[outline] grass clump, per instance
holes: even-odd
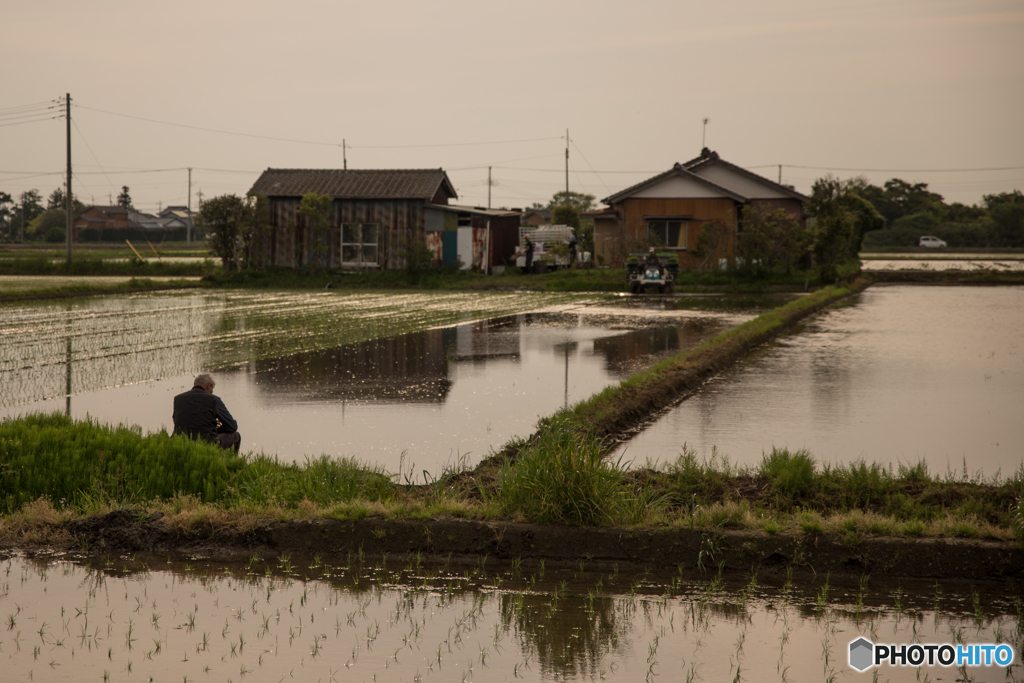
[[[792,454],[787,450],[773,449],[769,455],[763,457],[760,467],[760,474],[769,480],[778,492],[789,498],[797,498],[806,494],[810,489],[813,483],[815,474],[815,464],[813,459],[806,451],[802,450]]]
[[[303,505],[329,506],[358,499],[366,501],[383,501],[394,497],[395,485],[382,469],[366,466],[348,458],[310,457],[303,463],[283,463],[269,455],[241,456],[206,442],[171,436],[163,431],[143,436],[139,427],[101,425],[91,421],[74,421],[61,414],[38,414],[0,420],[0,503],[8,514],[41,497],[56,506],[95,509],[112,503],[135,504],[147,501],[174,501],[191,500],[243,509],[281,507],[297,509]]]
[[[214,445],[170,436],[162,432],[143,437],[139,427],[111,427],[90,421],[74,421],[60,414],[38,414],[0,421],[0,503],[7,513],[43,496],[60,505],[84,505],[99,499],[128,501],[170,498],[180,493],[197,495],[205,502],[217,501],[225,492],[230,477],[244,466],[243,459]]]
[[[231,505],[277,505],[295,508],[306,503],[325,506],[356,499],[380,502],[394,497],[394,484],[381,468],[367,466],[348,458],[332,458],[326,455],[313,458],[307,456],[304,463],[282,463],[278,458],[261,454],[248,458],[232,479],[226,502]]]
[[[541,434],[536,443],[521,450],[514,464],[506,462],[499,473],[495,501],[505,515],[520,515],[530,522],[576,526],[595,526],[609,523],[617,519],[630,492],[623,475],[624,467],[621,462],[606,461],[600,440],[589,434],[581,434],[564,423],[552,423]]]

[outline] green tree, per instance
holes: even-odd
[[[242,244],[242,259],[247,270],[255,267],[261,269],[266,267],[269,258],[268,249],[268,238],[270,227],[269,198],[265,195],[256,193],[248,195],[244,201],[245,207],[240,230],[240,236]]]
[[[26,237],[30,239],[45,240],[49,242],[64,242],[66,233],[66,212],[63,208],[49,208],[34,218],[26,227]]]
[[[31,221],[44,211],[45,209],[42,203],[42,198],[38,190],[33,189],[20,193],[18,203],[14,206],[11,216],[12,227],[15,234],[19,234],[23,226],[27,228]]]
[[[770,271],[780,267],[788,273],[800,262],[804,260],[811,245],[811,234],[803,225],[782,208],[775,209],[759,206],[746,206],[742,212],[743,233],[738,237],[738,250],[746,267]]]
[[[1024,247],[1024,195],[1018,190],[1011,192],[984,196],[983,201],[988,213],[988,217],[992,223],[991,229],[993,246],[1012,247]]]
[[[734,255],[729,247],[729,242],[732,229],[728,224],[720,220],[714,220],[706,222],[700,229],[692,252],[698,260],[698,270],[717,270],[720,264],[721,259],[726,259],[728,263],[732,265]]]
[[[0,227],[9,237],[11,234],[11,223],[10,219],[12,214],[11,209],[9,205],[13,204],[13,197],[8,193],[0,191]]]
[[[125,185],[117,198],[117,205],[127,209],[133,208],[132,200],[129,191],[129,187]]]
[[[330,213],[333,202],[332,197],[311,192],[303,195],[298,208],[299,215],[303,218],[308,237],[312,255],[312,265],[316,267],[325,268],[327,264],[327,256],[329,247]]]
[[[226,194],[204,201],[201,206],[197,216],[197,223],[207,235],[207,240],[212,253],[221,259],[225,274],[232,274],[238,267],[242,231],[249,212],[246,201],[234,194]]]
[[[568,205],[576,208],[578,214],[584,212],[592,210],[595,205],[595,199],[594,195],[581,193],[570,191],[568,193],[562,191],[554,194],[546,207],[541,207],[535,204],[533,208],[547,208],[553,210],[559,206]]]
[[[552,224],[557,225],[566,225],[578,229],[580,226],[580,213],[577,207],[571,204],[562,204],[552,207]]]
[[[48,209],[66,209],[65,202],[65,193],[62,187],[58,187],[48,196],[46,207]],[[77,220],[85,211],[86,207],[78,200],[77,196],[72,198],[73,208],[73,218]]]
[[[860,247],[860,237],[861,231],[858,225],[858,209],[866,209],[851,198],[857,194],[851,190],[851,184],[830,176],[815,180],[807,210],[814,218],[813,253],[823,281],[833,280],[837,276],[838,266],[855,257]]]

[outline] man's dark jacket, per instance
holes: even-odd
[[[207,392],[201,386],[196,386],[190,391],[175,396],[173,403],[173,416],[174,428],[173,435],[184,435],[210,442],[215,441],[217,432],[231,433],[237,431],[237,424],[219,397]],[[218,418],[221,424],[218,429]]]

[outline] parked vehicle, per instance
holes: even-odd
[[[919,240],[919,247],[940,248],[946,248],[948,243],[934,236],[922,236]]]
[[[657,254],[658,264],[649,264],[645,254],[631,254],[627,260],[627,286],[632,293],[650,292],[670,293],[678,275],[679,261],[675,254]]]

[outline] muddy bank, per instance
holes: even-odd
[[[341,561],[353,555],[398,557],[420,554],[425,560],[436,559],[478,563],[484,555],[490,561],[544,561],[551,566],[571,565],[583,560],[590,564],[662,570],[712,568],[723,562],[726,570],[748,572],[755,568],[767,573],[828,574],[835,576],[941,579],[1018,584],[1024,583],[1024,549],[1019,543],[945,538],[864,538],[854,542],[837,536],[787,535],[750,531],[705,531],[675,528],[637,529],[609,528],[574,528],[503,522],[482,522],[448,519],[395,521],[376,518],[348,521],[326,519],[284,522],[260,522],[245,528],[237,525],[218,527],[211,525],[185,530],[168,528],[160,514],[148,515],[121,509],[102,516],[72,521],[63,526],[69,542],[59,550],[109,555],[142,552],[181,552],[210,558],[273,557],[285,554]]]

